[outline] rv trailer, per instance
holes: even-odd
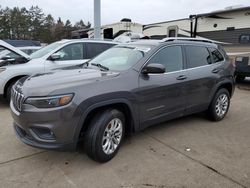
[[[145,25],[143,27],[143,33],[144,35],[154,39],[161,39],[167,37],[193,37],[209,39],[222,44],[230,56],[231,55],[232,57],[248,55],[249,57],[250,49],[250,7],[236,7],[232,6],[227,8],[226,9],[203,14],[191,15],[187,18],[176,20],[156,23]]]

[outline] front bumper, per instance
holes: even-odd
[[[75,149],[77,145],[77,140],[74,139],[76,127],[78,122],[79,118],[75,117],[73,112],[74,106],[72,103],[66,106],[58,108],[52,109],[37,109],[26,111],[18,112],[11,101],[10,105],[11,111],[12,116],[14,120],[14,129],[19,139],[26,144],[39,148],[48,149],[71,150]],[[54,137],[42,136],[44,131],[38,131],[41,130],[46,130],[46,134],[51,132]]]
[[[76,147],[75,143],[62,144],[54,143],[41,143],[37,141],[26,133],[21,127],[14,122],[13,124],[14,128],[14,130],[18,138],[24,143],[33,147],[39,148],[42,149],[62,150],[74,150]]]

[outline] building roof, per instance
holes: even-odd
[[[161,24],[173,22],[187,20],[189,20],[189,18],[181,18],[183,19],[178,19],[165,21],[152,23],[148,24],[144,24],[143,27],[146,26],[154,25],[157,24]]]
[[[198,17],[211,16],[218,14],[229,13],[238,11],[242,11],[249,10],[250,12],[250,6],[245,6],[247,7],[241,7],[235,8],[231,7],[227,9],[214,11],[209,13],[207,13],[197,14]]]

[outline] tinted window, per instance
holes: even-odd
[[[188,68],[190,68],[202,66],[207,65],[212,63],[210,55],[208,50],[206,49],[208,48],[197,46],[186,46],[186,53],[188,64]]]
[[[153,56],[149,62],[150,63],[155,63],[164,65],[166,69],[166,72],[169,72],[181,70],[183,68],[182,57],[182,48],[179,46],[170,46],[172,47],[167,47],[161,50],[154,56]]]
[[[60,59],[59,59],[60,61],[69,60],[77,60],[84,59],[83,54],[83,44],[81,43],[77,43],[75,44],[71,44],[64,47],[55,53],[59,53],[60,55]]]
[[[100,43],[86,43],[86,53],[87,59],[91,59],[96,56],[108,49],[115,45],[116,44]]]
[[[223,56],[222,55],[218,50],[214,48],[210,48],[210,51],[212,55],[214,62],[214,63],[219,62],[224,60]]]
[[[239,39],[239,42],[242,43],[247,43],[245,44],[250,43],[250,35],[248,35],[244,34],[246,35],[241,35]]]

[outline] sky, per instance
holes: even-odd
[[[207,13],[212,11],[224,9],[226,7],[237,5],[250,6],[250,0],[101,0],[101,24],[103,25],[118,22],[123,18],[129,18],[133,20],[131,21],[137,23],[146,24],[177,19],[186,18],[191,14]],[[38,5],[42,9],[45,14],[51,14],[56,20],[59,16],[64,21],[68,19],[74,23],[81,19],[85,22],[90,21],[93,25],[93,8],[94,0],[0,0],[0,4],[3,9],[7,6],[12,8],[16,6],[29,8],[29,7]]]

